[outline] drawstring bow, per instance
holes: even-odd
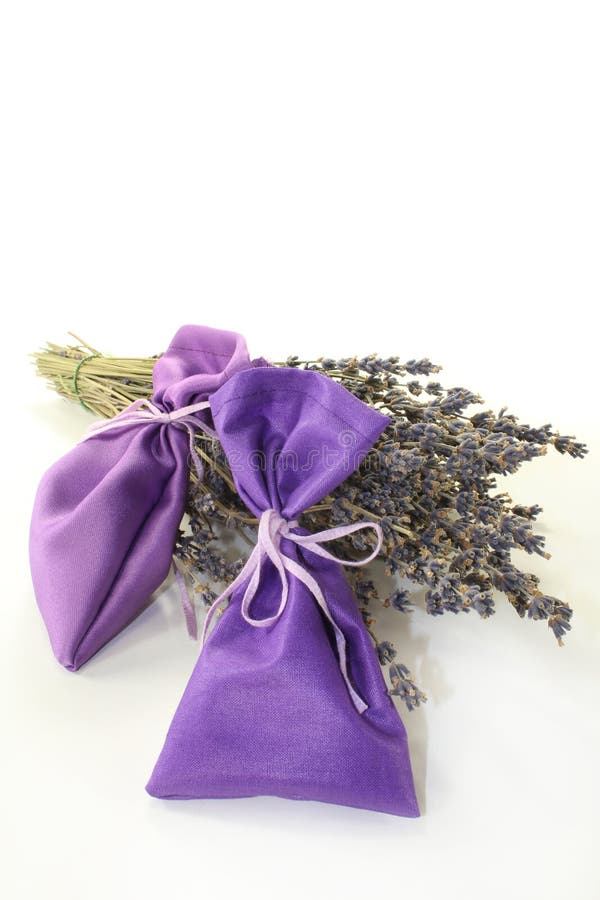
[[[289,593],[288,575],[292,575],[307,587],[334,630],[340,670],[352,700],[359,713],[364,712],[368,707],[352,685],[347,669],[346,639],[334,619],[322,590],[316,579],[304,567],[284,553],[281,548],[282,538],[288,540],[300,547],[328,560],[347,566],[358,567],[366,565],[377,556],[381,548],[383,537],[380,525],[374,522],[363,522],[327,529],[317,533],[304,535],[298,534],[293,530],[299,526],[297,521],[286,521],[276,509],[266,509],[260,517],[257,543],[242,570],[236,578],[211,605],[207,613],[201,636],[201,649],[205,644],[211,620],[220,605],[247,581],[241,605],[241,613],[246,622],[255,627],[267,627],[277,622],[285,611]],[[263,563],[267,558],[271,560],[280,578],[282,591],[280,604],[276,613],[263,619],[254,618],[251,613],[251,604],[259,585]],[[370,555],[361,560],[342,560],[323,548],[323,544],[365,529],[372,529],[377,535],[376,547]]]

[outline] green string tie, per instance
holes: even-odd
[[[72,382],[73,390],[83,408],[93,413],[94,412],[83,400],[80,394],[78,383],[78,374],[81,367],[88,360],[99,357],[99,354],[91,354],[79,360],[73,373]]]

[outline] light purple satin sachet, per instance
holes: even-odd
[[[178,331],[170,345],[154,366],[151,405],[157,416],[137,412],[111,421],[109,426],[84,440],[46,472],[40,483],[35,500],[30,531],[30,563],[35,593],[57,660],[69,670],[78,669],[140,613],[169,572],[177,530],[182,518],[189,476],[190,432],[196,420],[198,428],[211,425],[210,411],[198,410],[177,423],[178,412],[200,406],[234,374],[252,366],[243,337],[235,333],[196,326],[184,326]]]
[[[413,817],[419,815],[405,728],[389,696],[374,647],[340,565],[323,546],[347,528],[312,535],[298,525],[297,518],[349,477],[386,427],[387,418],[358,400],[337,383],[317,373],[294,369],[258,368],[234,374],[210,399],[214,425],[228,459],[240,496],[259,521],[258,544],[229,603],[209,635],[176,712],[147,789],[153,796],[172,799],[245,797],[259,795],[322,801]]]

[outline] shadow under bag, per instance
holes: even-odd
[[[227,798],[263,795],[322,801],[412,817],[419,816],[405,729],[387,689],[373,644],[340,565],[322,546],[329,540],[362,527],[378,528],[373,522],[312,534],[297,525],[297,517],[339,485],[358,465],[386,427],[387,418],[358,400],[336,382],[319,374],[295,369],[267,368],[241,372],[228,381],[210,400],[215,427],[229,461],[239,494],[259,522],[257,545],[237,582],[214,604],[209,613],[230,594],[231,600],[208,637],[174,717],[147,789],[160,798]]]
[[[96,430],[44,473],[35,498],[30,531],[30,565],[36,597],[57,659],[70,671],[79,668],[141,612],[169,572],[176,535],[183,515],[189,476],[190,439],[195,429],[211,425],[210,409],[196,409],[235,372],[251,366],[244,339],[235,333],[196,326],[184,326],[177,332],[169,348],[153,367],[153,397],[142,406],[95,426]]]

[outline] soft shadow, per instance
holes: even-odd
[[[359,834],[363,837],[371,835],[378,840],[385,834],[412,829],[416,820],[373,811],[308,800],[291,800],[268,796],[248,797],[250,798],[203,800],[159,800],[148,797],[149,815],[154,819],[166,817],[185,817],[227,824],[231,823],[238,827],[261,828],[269,832],[280,833],[282,827],[290,834],[322,834],[325,839],[333,830],[350,835]]]
[[[161,643],[170,647],[170,643],[165,636],[176,631],[182,642],[189,639],[186,632],[185,623],[177,586],[171,573],[144,607],[129,624],[82,666],[78,673],[83,677],[98,678],[113,677],[117,674],[131,673],[138,666],[155,666],[156,654],[150,651],[151,646]]]
[[[399,697],[391,696],[406,729],[416,792],[421,815],[425,815],[427,808],[426,786],[427,782],[427,761],[428,737],[427,708],[445,703],[454,693],[445,676],[445,671],[439,660],[431,655],[429,631],[424,604],[425,590],[405,580],[392,581],[385,573],[383,565],[376,564],[373,568],[373,580],[381,598],[386,598],[397,585],[408,590],[415,608],[413,612],[404,613],[383,605],[371,604],[370,610],[375,622],[373,630],[378,639],[391,641],[397,651],[396,662],[404,664],[409,670],[416,685],[427,697],[426,703],[410,711]],[[388,668],[383,669],[385,680],[389,684]]]

